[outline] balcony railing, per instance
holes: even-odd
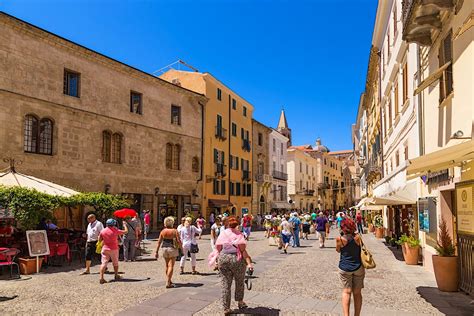
[[[250,180],[250,171],[248,170],[242,170],[242,180]]]
[[[251,150],[251,142],[249,140],[243,139],[242,142],[242,148],[245,152],[246,151],[250,152]]]
[[[226,129],[221,127],[222,126],[216,126],[215,129],[215,137],[219,139],[223,140],[227,139],[227,131]]]
[[[226,165],[221,163],[215,163],[214,166],[215,175],[218,176],[226,176]]]
[[[274,170],[273,173],[273,178],[275,178],[281,180],[286,180],[284,181],[288,180],[288,176],[287,173],[282,172]]]

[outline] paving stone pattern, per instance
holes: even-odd
[[[340,288],[337,278],[338,255],[335,251],[335,229],[324,249],[320,249],[313,234],[311,240],[302,242],[302,248],[291,248],[286,256],[275,247],[268,246],[269,250],[252,258],[256,263],[252,291],[246,291],[245,300],[250,308],[243,310],[234,309],[234,314],[245,315],[341,315]],[[465,315],[474,316],[474,307],[468,297],[460,293],[442,293],[437,290],[433,275],[420,266],[408,266],[402,261],[398,261],[393,254],[380,240],[376,240],[372,235],[365,235],[364,241],[374,255],[378,266],[373,270],[367,271],[366,280],[366,287],[363,291],[364,299],[362,315]],[[221,292],[219,278],[215,274],[198,278],[191,283],[178,284],[179,288],[171,289],[155,298],[144,302],[118,314],[120,315],[217,315],[222,314],[220,299]],[[260,233],[256,233],[257,239],[250,242],[250,252],[254,243],[266,243]],[[159,282],[155,286],[164,286],[164,282]],[[234,301],[232,307],[237,308]]]

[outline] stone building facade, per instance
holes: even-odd
[[[0,13],[0,144],[2,156],[13,158],[21,162],[17,171],[64,185],[79,191],[99,191],[125,195],[137,210],[153,209],[153,223],[155,228],[165,215],[181,216],[186,209],[199,208],[196,198],[202,190],[201,160],[203,108],[207,100],[203,95],[179,87],[3,13]],[[0,168],[7,166],[0,160]]]
[[[272,178],[270,174],[269,155],[269,136],[272,130],[272,129],[254,119],[252,121],[252,145],[253,165],[252,169],[254,174],[253,181],[252,210],[252,214],[264,214],[268,212],[271,206],[269,203]]]

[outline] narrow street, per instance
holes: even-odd
[[[249,307],[242,314],[277,315],[340,315],[342,311],[340,300],[340,287],[337,273],[338,255],[335,250],[335,239],[336,231],[332,230],[331,236],[324,249],[320,249],[314,235],[307,241],[302,241],[302,248],[291,248],[287,256],[274,247],[252,258],[256,263],[252,291],[246,291],[245,297]],[[367,271],[365,286],[363,292],[364,302],[362,315],[472,315],[472,306],[468,297],[462,294],[441,294],[436,288],[434,277],[420,266],[408,266],[402,261],[397,260],[394,255],[383,243],[370,234],[365,236],[365,242],[374,255],[377,263],[377,269]],[[157,297],[146,301],[119,314],[124,315],[148,314],[153,315],[217,315],[221,310],[220,299],[220,284],[217,275],[203,276],[189,284],[184,284]],[[253,234],[250,250],[255,245],[258,250],[268,242],[259,231]]]

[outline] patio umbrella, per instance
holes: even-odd
[[[9,171],[4,173],[0,173],[0,185],[3,185],[7,187],[11,187],[16,186],[33,189],[50,195],[57,196],[69,197],[73,195],[80,193],[73,190],[55,183],[51,182],[31,176],[15,172],[13,169]]]
[[[125,209],[121,209],[114,212],[114,216],[118,218],[124,218],[128,216],[133,217],[137,216],[137,215],[136,211],[132,209],[124,208]]]

